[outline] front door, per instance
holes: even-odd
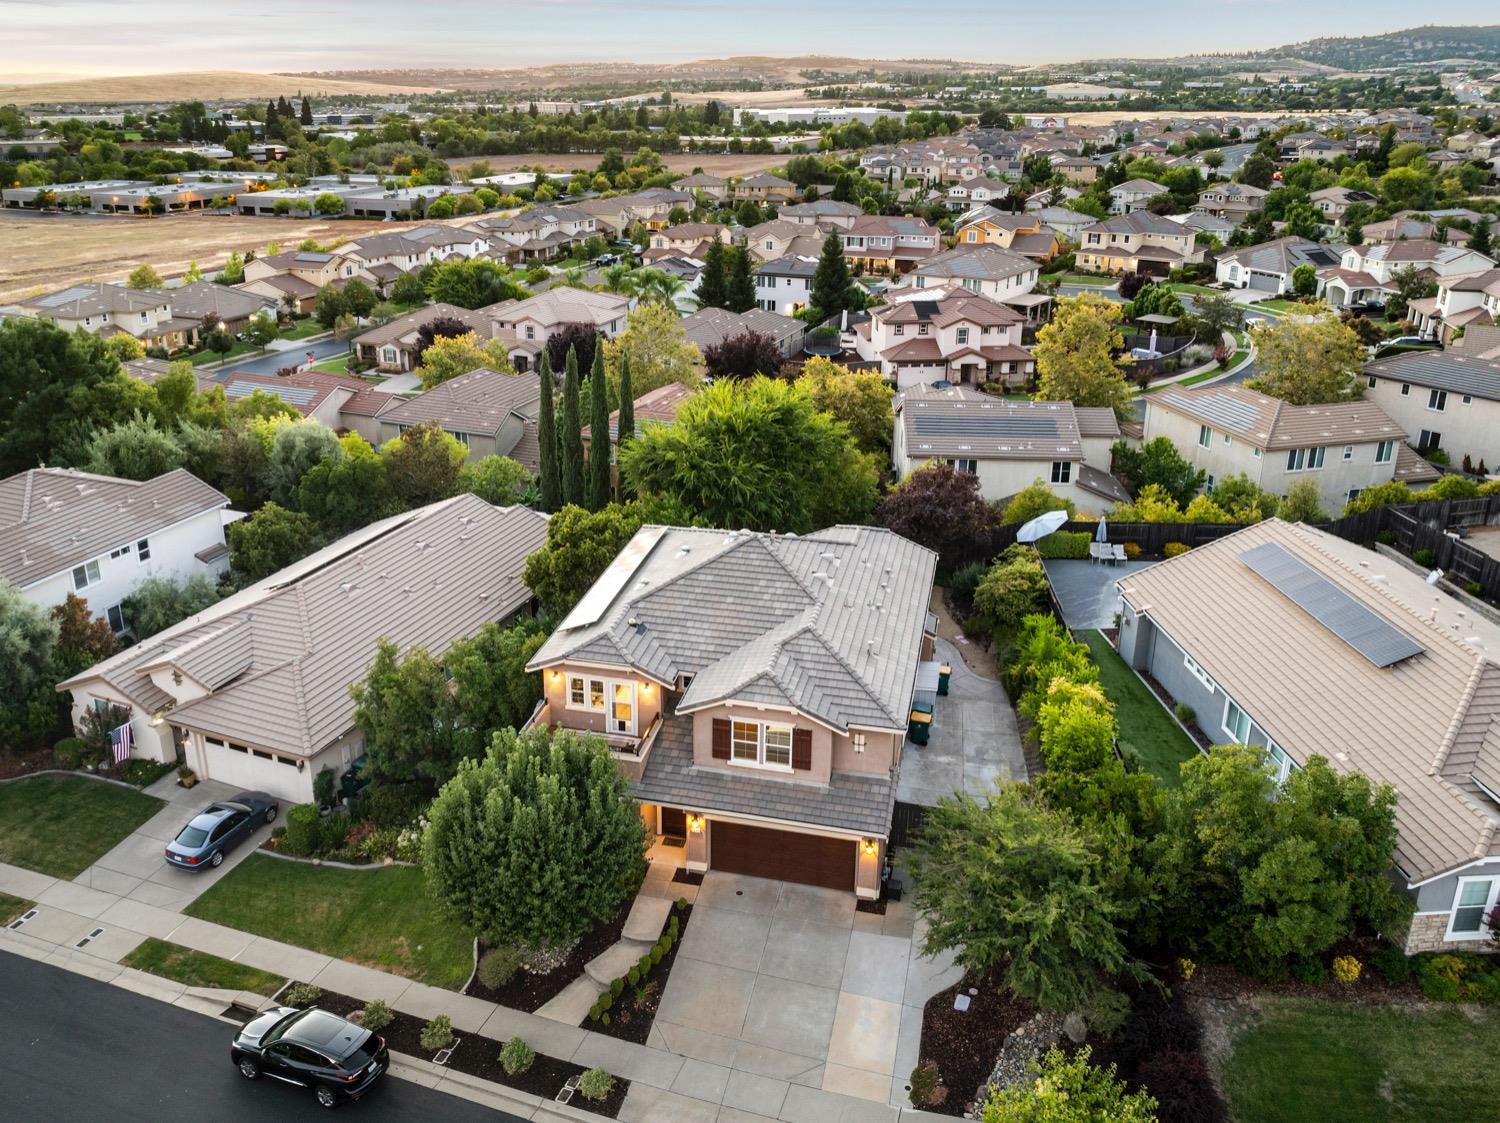
[[[660,828],[659,833],[665,836],[686,837],[686,818],[685,813],[682,809],[666,807],[661,807],[659,824]]]

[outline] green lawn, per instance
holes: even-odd
[[[31,907],[32,902],[0,892],[0,926],[3,926]]]
[[[162,801],[126,788],[79,777],[48,775],[0,786],[0,861],[66,879],[75,877],[163,807]]]
[[[233,346],[229,352],[223,354],[206,349],[188,356],[194,366],[216,365],[249,354],[259,354],[259,348],[241,340],[235,340]]]
[[[1099,630],[1087,630],[1078,635],[1089,647],[1093,658],[1100,668],[1100,683],[1107,696],[1115,705],[1121,743],[1134,747],[1144,766],[1166,784],[1173,786],[1179,784],[1179,765],[1199,753],[1198,747],[1182,730],[1150,689],[1123,660]]]
[[[316,363],[309,370],[339,374],[348,374],[347,365],[354,358],[351,354],[346,352],[329,357]]]
[[[1300,1123],[1307,1120],[1336,1120],[1340,1123],[1479,1123],[1497,1118],[1492,1074],[1500,1046],[1500,1009],[1476,1008],[1472,1017],[1451,1006],[1409,1007],[1367,1007],[1312,1000],[1283,1000],[1267,1003],[1264,1018],[1238,1035],[1223,1079],[1232,1117],[1238,1123]]]
[[[1203,285],[1181,282],[1167,284],[1167,288],[1174,293],[1192,295],[1224,295],[1223,291]]]
[[[291,862],[254,854],[187,908],[190,915],[344,959],[371,965],[442,988],[457,989],[466,981],[472,968],[472,939],[458,927],[439,915],[426,890],[420,868],[396,866],[373,870],[345,870]]]
[[[1117,279],[1110,276],[1070,273],[1045,275],[1042,279],[1066,285],[1087,286],[1105,288],[1112,287],[1117,284]]]
[[[1253,303],[1250,307],[1263,312],[1280,313],[1288,312],[1306,307],[1299,302],[1280,299],[1270,299]]]
[[[295,321],[290,327],[283,328],[280,334],[280,339],[291,340],[300,340],[329,331],[315,318],[310,316],[304,319]]]
[[[121,961],[125,965],[190,986],[249,991],[267,996],[273,995],[286,981],[284,977],[155,938],[149,938]]]

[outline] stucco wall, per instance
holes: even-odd
[[[744,773],[760,779],[828,785],[832,771],[832,734],[830,730],[789,711],[743,705],[723,705],[695,712],[693,716],[694,767]],[[809,729],[812,735],[812,769],[808,771],[787,771],[716,760],[712,757],[712,723],[716,719],[789,724],[795,729]]]
[[[1374,387],[1365,389],[1365,396],[1377,404],[1410,434],[1409,441],[1415,448],[1421,429],[1441,433],[1440,447],[1448,451],[1455,465],[1468,453],[1476,465],[1483,458],[1491,472],[1500,468],[1500,402],[1475,398],[1467,405],[1463,404],[1461,394],[1449,393],[1444,411],[1428,410],[1429,389],[1412,384],[1408,395],[1400,395],[1401,382],[1378,378]]]

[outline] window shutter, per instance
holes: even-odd
[[[794,770],[812,771],[812,733],[810,729],[797,728],[793,730],[792,766]]]
[[[712,758],[719,760],[730,760],[731,728],[731,722],[725,719],[713,719],[712,738]]]

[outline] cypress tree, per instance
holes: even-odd
[[[542,509],[547,512],[554,512],[561,507],[561,489],[556,434],[556,419],[554,401],[554,381],[547,351],[543,348],[539,364],[539,403],[538,432],[541,502]]]
[[[635,434],[632,392],[628,353],[622,349],[620,366],[619,409],[617,444],[622,445]]]
[[[300,124],[307,126],[313,125],[312,110],[308,96],[304,95],[301,102],[300,117]]]
[[[848,292],[851,282],[840,236],[833,232],[825,241],[814,275],[810,297],[812,305],[825,318],[842,312],[848,305]]]
[[[751,271],[749,250],[743,247],[736,247],[731,252],[732,256],[727,287],[727,297],[726,306],[731,312],[742,313],[756,307],[754,281]]]
[[[561,432],[558,436],[558,446],[562,500],[564,504],[583,504],[585,500],[581,424],[580,379],[576,351],[571,345],[567,353],[563,393]]]
[[[590,379],[590,393],[591,405],[590,426],[591,434],[588,469],[587,506],[596,511],[608,505],[611,497],[609,417],[603,343],[600,339],[596,343]]]
[[[726,246],[716,238],[711,243],[705,255],[704,266],[698,284],[697,295],[702,307],[725,308],[727,298],[725,264]]]

